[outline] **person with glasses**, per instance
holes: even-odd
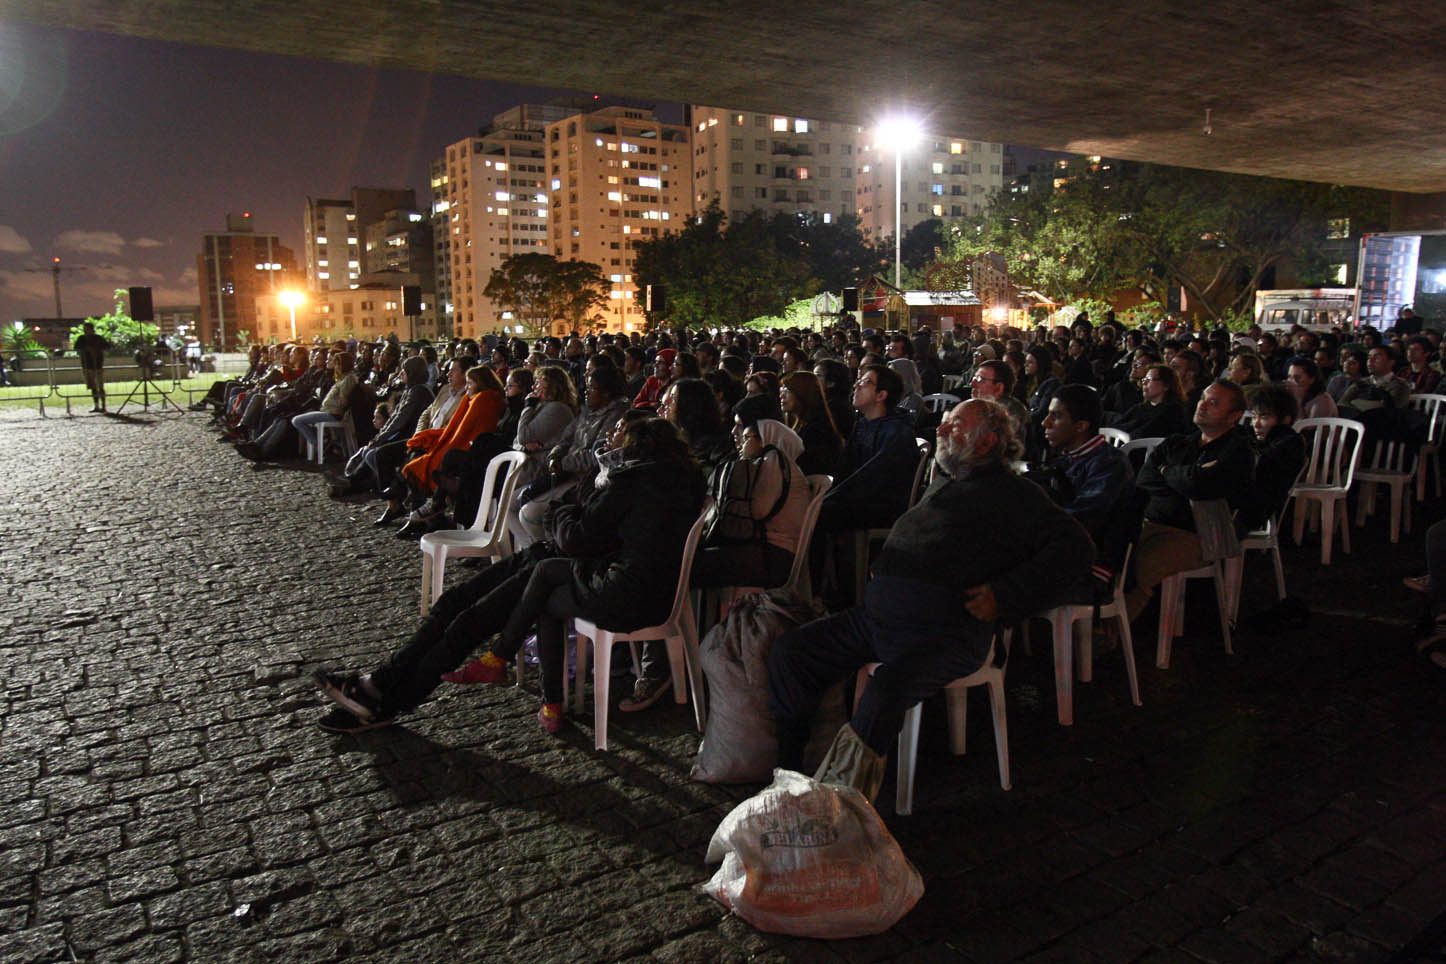
[[[1030,411],[1014,395],[1014,371],[1006,361],[985,361],[976,367],[970,382],[971,397],[998,402],[1008,411],[1017,439],[1024,440],[1027,434]]]
[[[1185,410],[1184,395],[1174,370],[1167,365],[1160,363],[1148,366],[1140,381],[1142,401],[1121,415],[1105,417],[1106,425],[1127,432],[1132,438],[1156,438],[1184,432],[1188,426]]]

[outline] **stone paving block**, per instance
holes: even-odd
[[[1254,903],[1255,908],[1270,913],[1278,914],[1305,928],[1317,936],[1333,932],[1356,914],[1354,910],[1315,891],[1307,889],[1296,882],[1288,881],[1274,887],[1261,895]]]

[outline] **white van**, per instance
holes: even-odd
[[[1255,298],[1255,321],[1266,332],[1287,331],[1297,325],[1314,332],[1324,332],[1336,327],[1350,328],[1352,324],[1356,293],[1354,288],[1318,288],[1314,289],[1278,289],[1257,291]]]

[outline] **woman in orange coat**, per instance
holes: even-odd
[[[416,435],[409,442],[409,447],[422,449],[420,453],[405,464],[400,474],[411,497],[409,501],[419,501],[434,491],[433,472],[440,466],[443,456],[449,451],[468,448],[478,436],[495,430],[504,406],[501,384],[492,369],[477,365],[466,372],[466,394],[438,436],[425,438],[419,443]],[[395,488],[389,488],[389,511],[382,517],[388,521],[401,515],[403,498]]]

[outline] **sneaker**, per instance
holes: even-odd
[[[487,653],[483,657],[469,662],[456,671],[445,673],[440,676],[441,681],[462,684],[476,684],[499,683],[505,680],[508,674],[508,664],[495,654]]]
[[[1432,590],[1432,581],[1430,573],[1417,576],[1407,577],[1402,580],[1405,587],[1413,591],[1423,593],[1430,593]]]
[[[345,709],[338,706],[318,720],[318,726],[325,731],[335,733],[357,733],[388,726],[394,724],[394,718],[389,716],[367,720],[362,719]]]
[[[345,676],[329,673],[323,670],[313,671],[313,679],[330,701],[362,721],[368,721],[385,718],[390,720],[390,716],[383,711],[377,699],[363,687],[359,677],[355,675]]]
[[[672,689],[672,677],[640,677],[635,681],[632,696],[619,704],[618,709],[622,712],[636,712],[649,708]]]
[[[555,703],[549,703],[542,706],[536,717],[543,729],[550,734],[556,734],[563,728],[565,721],[561,704]]]

